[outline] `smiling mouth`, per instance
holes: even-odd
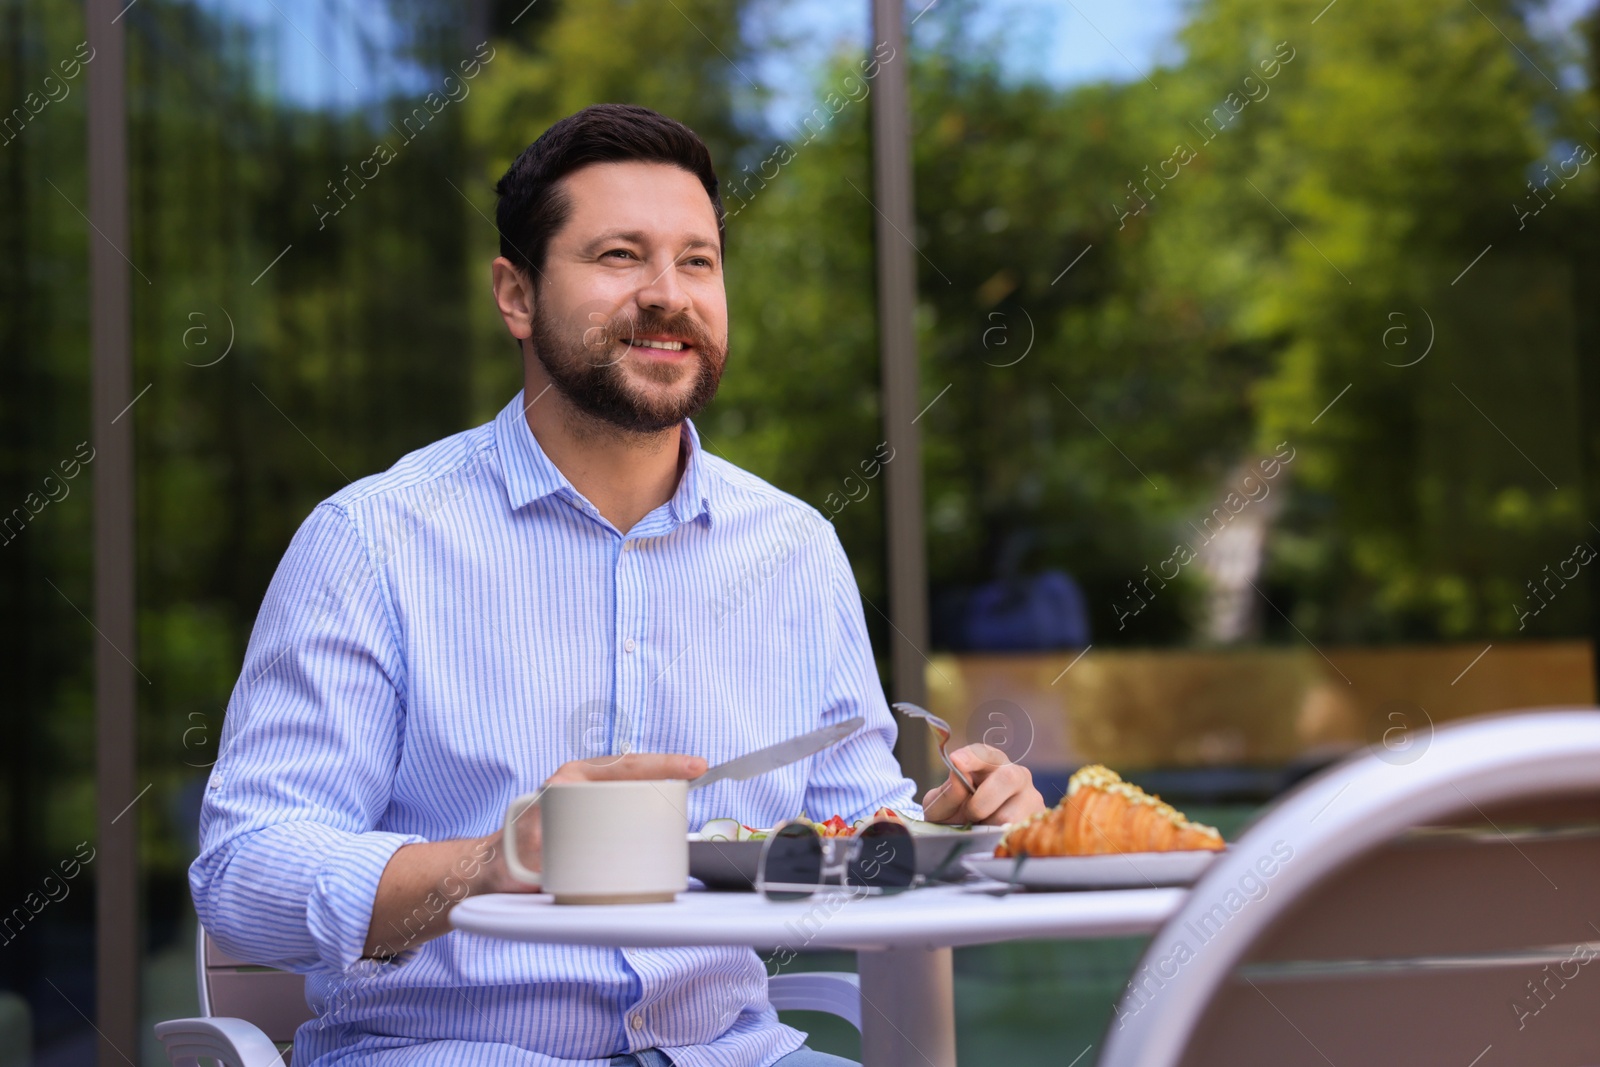
[[[633,347],[651,350],[676,352],[684,350],[686,346],[684,342],[678,341],[647,338],[643,339],[632,339],[627,342]]]

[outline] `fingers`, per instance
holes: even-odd
[[[1042,796],[1032,783],[1031,772],[1020,765],[1007,763],[996,766],[987,753],[978,753],[968,757],[979,762],[970,773],[975,780],[976,792],[970,795],[952,775],[944,784],[928,793],[923,802],[925,818],[930,822],[998,825],[1023,819],[1044,807]]]
[[[967,801],[966,809],[967,822],[992,824],[1013,798],[1033,791],[1031,773],[1023,766],[1008,763],[994,770],[977,783],[977,792]]]
[[[692,779],[706,772],[707,762],[703,757],[677,754],[629,754],[572,761],[564,764],[547,780],[547,784],[560,782],[667,779]]]
[[[1010,764],[1010,760],[1002,750],[988,744],[976,743],[961,748],[950,754],[952,763],[977,781],[981,777]]]
[[[1045,808],[1042,795],[1030,784],[1026,789],[1009,797],[994,813],[980,821],[987,825],[1003,825],[1020,821]]]
[[[927,793],[923,800],[924,817],[928,822],[949,823],[966,821],[961,814],[968,796],[967,791],[952,774],[946,782]]]
[[[1001,786],[986,786],[987,782],[997,773],[1011,766],[1008,759],[1002,751],[992,746],[980,743],[966,746],[949,754],[951,763],[970,778],[979,796],[994,798],[984,800],[979,810],[989,812],[999,807],[1005,794],[995,795],[993,791]],[[972,806],[974,798],[953,772],[944,784],[928,794],[924,801],[924,815],[929,821],[955,824],[977,822]]]

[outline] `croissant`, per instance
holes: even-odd
[[[1083,767],[1070,778],[1067,794],[1058,805],[1009,826],[995,850],[996,857],[1085,855],[1182,850],[1221,850],[1225,845],[1217,829],[1189,821],[1182,813],[1100,765]]]

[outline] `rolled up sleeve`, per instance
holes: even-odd
[[[423,838],[376,830],[388,806],[403,736],[405,672],[396,625],[382,577],[346,512],[324,503],[301,525],[269,587],[232,698],[201,814],[200,853],[190,869],[191,889],[200,920],[224,950],[247,961],[300,971],[349,969],[362,957],[381,874],[397,848]]]
[[[870,815],[882,806],[920,817],[923,812],[914,799],[916,785],[904,775],[892,752],[898,729],[885,698],[867,634],[860,593],[846,555],[835,533],[830,530],[825,540],[834,639],[822,721],[825,726],[859,715],[866,721],[850,738],[818,755],[809,779],[804,811],[842,814],[849,822]]]

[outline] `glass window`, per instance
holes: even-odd
[[[1418,745],[1432,722],[1529,705],[1593,701],[1591,465],[1594,310],[1594,105],[1573,6],[1413,4],[1399,11],[1261,0],[1206,0],[1148,19],[1115,5],[940,6],[918,24],[914,99],[928,502],[935,663],[927,673],[935,705],[977,741],[989,730],[1044,774],[1099,760],[1177,786],[1268,795],[1287,780],[1282,769],[1372,741]]]
[[[933,614],[929,701],[965,741],[990,741],[1030,766],[1048,801],[1059,797],[1074,766],[1102,761],[1229,833],[1256,806],[1314,767],[1361,743],[1383,743],[1397,763],[1419,756],[1435,723],[1489,711],[1594,701],[1594,562],[1600,534],[1594,503],[1596,148],[1591,15],[1575,24],[1580,5],[1425,1],[1392,7],[1281,0],[1062,4],[1022,1],[932,7],[915,26],[913,111],[930,581]],[[973,949],[957,957],[962,1004],[993,989],[994,1012],[968,1015],[961,1042],[986,1062],[1016,1062],[1052,1047],[1070,1058],[1101,1039],[1133,958],[1120,943]]]

